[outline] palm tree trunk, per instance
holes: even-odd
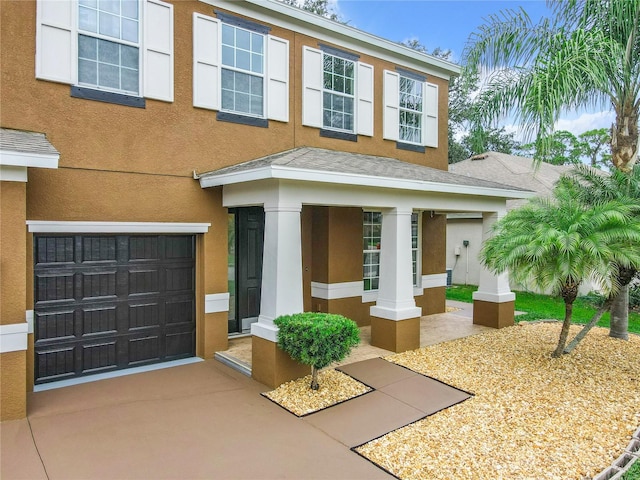
[[[314,366],[312,366],[312,378],[310,388],[313,390],[317,390],[319,389],[318,378],[318,373],[319,369],[318,369]]]
[[[571,322],[572,314],[573,302],[569,302],[565,301],[565,318],[563,323],[561,332],[558,344],[556,350],[552,353],[552,357],[557,358],[561,356],[564,350],[567,340],[569,332]]]
[[[578,344],[598,322],[602,317],[604,313],[608,310],[611,305],[611,299],[608,299],[598,310],[593,316],[589,323],[585,325],[582,329],[564,349],[562,353],[566,354],[570,353]]]
[[[628,340],[628,318],[629,296],[629,288],[628,284],[621,287],[611,306],[610,337],[619,338],[624,340]]]

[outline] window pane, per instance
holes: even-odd
[[[79,58],[82,58],[96,60],[97,58],[97,39],[81,35],[80,34],[78,44],[78,50]]]
[[[139,65],[138,50],[136,47],[127,46],[122,44],[121,49],[122,66],[137,70]]]
[[[87,6],[95,9],[96,7],[97,9],[97,0],[79,0],[79,5]]]
[[[223,89],[233,90],[234,88],[234,73],[228,70],[224,69],[223,68],[221,76],[222,86]]]
[[[242,93],[236,92],[235,99],[235,110],[239,112],[246,113],[250,113],[250,99],[249,95]]]
[[[122,39],[127,41],[134,42],[138,42],[138,22],[135,20],[131,20],[124,18],[122,20]]]
[[[103,40],[98,40],[98,61],[115,65],[119,65],[119,45],[116,43]]]
[[[78,80],[80,83],[84,83],[93,85],[97,85],[97,63],[89,60],[79,59],[78,64]]]
[[[251,87],[250,91],[252,95],[262,97],[263,89],[263,79],[258,77],[250,77],[250,83]]]
[[[264,53],[264,39],[263,35],[261,35],[253,33],[251,37],[252,44],[251,48],[252,52],[262,54]]]
[[[222,90],[222,96],[221,94],[222,102],[222,108],[226,110],[235,110],[234,93],[233,91],[227,90]]]
[[[98,66],[98,85],[109,88],[118,89],[120,88],[119,75],[119,67],[114,66],[101,63]]]
[[[235,44],[235,29],[227,24],[223,24],[222,27],[222,43],[225,45],[234,46]]]
[[[138,0],[122,0],[122,15],[129,18],[134,19],[139,19],[138,10]]]
[[[120,26],[119,17],[101,12],[99,18],[100,27],[99,28],[99,33],[105,35],[110,36],[116,38],[120,38]]]
[[[237,91],[249,93],[250,89],[250,77],[249,75],[236,72],[235,75],[235,88]]]
[[[344,76],[345,72],[344,60],[338,57],[334,57],[333,60],[333,72],[337,75],[339,75]]]
[[[139,76],[137,70],[127,69],[126,68],[121,70],[121,79],[122,83],[121,87],[123,90],[138,93],[138,86]]]
[[[250,69],[252,72],[262,74],[263,72],[263,56],[258,54],[252,54],[251,57],[251,69]]]
[[[235,66],[235,62],[234,55],[235,52],[233,48],[228,46],[223,46],[222,49],[222,64],[226,66],[231,66],[231,67]]]
[[[84,30],[92,32],[97,32],[97,11],[91,9],[80,7],[79,10],[79,27]]]
[[[250,113],[256,115],[258,115],[262,116],[263,112],[263,101],[262,97],[252,96],[251,97],[251,109]]]
[[[120,14],[120,0],[99,0],[99,8],[100,10],[112,13],[118,15]]]
[[[236,61],[235,66],[241,69],[250,71],[251,61],[250,53],[246,51],[240,50],[236,50]]]
[[[248,31],[240,29],[236,29],[236,47],[242,49],[249,51],[251,50],[251,35]]]

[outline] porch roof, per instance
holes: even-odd
[[[57,168],[60,154],[50,142],[46,138],[45,134],[36,132],[23,131],[5,128],[0,128],[0,165],[4,166],[19,167]]]
[[[522,188],[456,174],[441,170],[401,161],[393,158],[308,147],[300,147],[198,175],[202,188],[235,184],[268,179],[279,179],[388,188],[403,190],[436,192],[458,194],[484,195],[505,198],[529,198],[535,193]]]

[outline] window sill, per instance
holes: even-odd
[[[357,142],[357,134],[353,133],[343,132],[332,130],[324,129],[320,129],[320,136],[323,137]]]
[[[71,97],[97,101],[101,102],[133,107],[138,108],[146,108],[146,103],[145,98],[129,95],[111,92],[76,86],[71,86],[71,90],[70,93]]]
[[[396,142],[396,149],[411,151],[419,153],[425,153],[426,149],[424,146],[419,145],[400,142]]]
[[[264,128],[268,128],[268,120],[264,118],[260,118],[227,112],[218,112],[216,117],[218,121],[228,122],[233,123]]]

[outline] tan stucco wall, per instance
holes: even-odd
[[[0,181],[0,325],[24,324],[26,307],[26,274],[25,270],[26,256],[26,185],[22,182],[14,182]],[[18,419],[26,416],[27,364],[27,350],[0,353],[0,421]]]

